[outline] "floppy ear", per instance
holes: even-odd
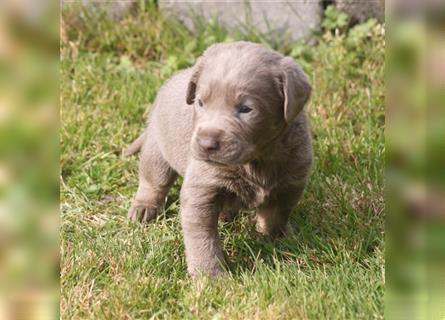
[[[311,87],[308,78],[301,68],[296,64],[292,58],[288,57],[284,57],[281,61],[280,64],[283,71],[283,76],[282,83],[284,99],[284,116],[287,123],[290,123],[297,116],[309,99],[311,94]]]
[[[186,95],[186,101],[188,105],[190,105],[194,103],[195,99],[197,85],[199,77],[201,72],[202,66],[202,58],[198,58],[198,59],[193,68],[192,76],[191,77],[188,84]]]

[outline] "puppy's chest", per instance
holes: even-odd
[[[245,209],[254,209],[269,201],[283,181],[278,177],[280,176],[272,172],[264,172],[260,170],[244,170],[243,169],[233,172],[224,179],[225,183],[224,184],[227,190],[228,191],[236,196],[238,204]]]

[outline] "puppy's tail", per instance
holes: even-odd
[[[146,131],[145,131],[134,141],[124,150],[123,155],[127,157],[135,154],[139,152],[145,140],[146,136]]]

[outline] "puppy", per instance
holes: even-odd
[[[148,221],[156,217],[162,208],[168,191],[178,174],[184,177],[180,197],[181,207],[180,212],[185,244],[187,266],[190,274],[204,273],[214,277],[222,274],[223,253],[217,231],[218,216],[242,209],[256,209],[257,231],[272,238],[286,233],[289,216],[302,194],[309,175],[313,156],[309,124],[304,107],[310,96],[311,87],[305,74],[293,60],[258,44],[246,42],[237,42],[228,44],[215,44],[208,48],[192,68],[178,72],[161,88],[149,115],[146,130],[127,150],[127,155],[140,151],[139,176],[139,187],[127,216],[132,220]]]

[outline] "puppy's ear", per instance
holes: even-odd
[[[186,95],[186,101],[188,105],[190,105],[194,103],[196,94],[196,90],[198,81],[202,68],[202,58],[198,58],[198,59],[193,68],[192,76],[191,77],[188,84]]]
[[[301,68],[289,57],[284,57],[280,62],[283,73],[282,84],[284,99],[284,116],[287,123],[291,123],[302,109],[309,99],[311,94],[311,87],[308,78]]]

